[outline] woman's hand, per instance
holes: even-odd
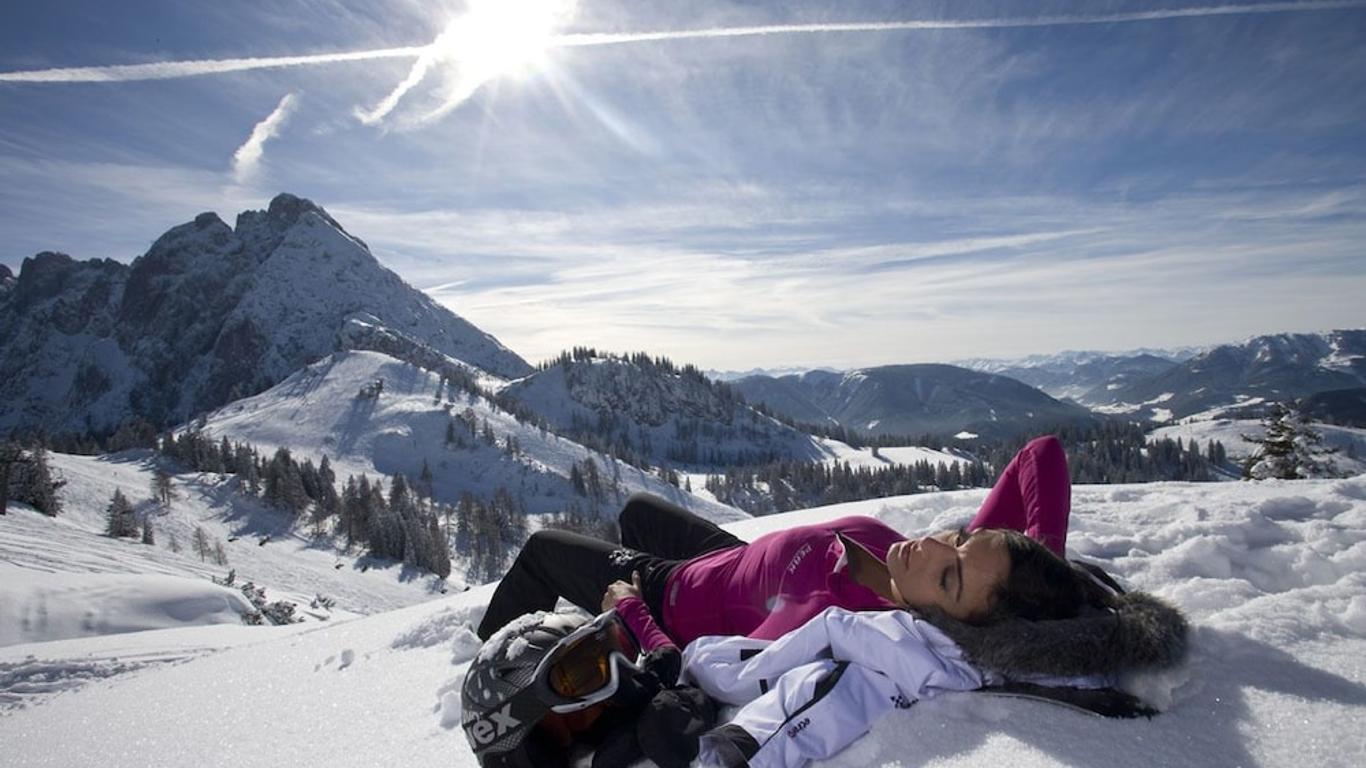
[[[615,608],[618,602],[629,597],[641,598],[642,594],[641,578],[638,571],[633,571],[631,583],[619,580],[609,585],[602,601],[602,608],[603,612]]]

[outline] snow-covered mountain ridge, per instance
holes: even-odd
[[[745,404],[730,385],[711,381],[695,369],[679,368],[638,355],[627,358],[611,356],[565,357],[503,389],[502,396],[522,404],[550,422],[554,431],[644,462],[723,471],[726,466],[780,460],[823,460],[830,455],[816,438],[785,425]]]
[[[606,514],[619,507],[630,493],[643,490],[663,496],[719,522],[742,518],[744,513],[676,488],[654,474],[622,463],[514,416],[482,396],[448,386],[439,374],[374,351],[339,352],[300,370],[267,391],[231,403],[207,415],[198,426],[213,437],[248,443],[267,453],[283,446],[300,458],[328,456],[339,479],[366,474],[373,480],[401,473],[415,480],[425,463],[432,473],[433,499],[454,504],[465,492],[487,500],[499,487],[507,489],[531,514],[561,511],[572,501],[586,512]],[[593,500],[574,491],[570,481],[574,467],[592,459],[611,492]],[[362,396],[361,391],[379,381],[384,383],[373,396]]]
[[[135,415],[165,425],[260,390],[343,346],[342,332],[349,318],[364,316],[371,325],[385,326],[442,354],[506,378],[524,375],[531,367],[487,334],[445,309],[380,265],[360,240],[351,236],[320,207],[306,200],[282,193],[263,211],[244,211],[232,228],[211,212],[170,230],[128,266],[111,260],[76,261],[62,254],[46,253],[25,260],[13,288],[0,294],[0,394],[7,406],[0,410],[0,429],[19,428],[78,433],[106,430]]]
[[[1288,401],[1324,392],[1366,386],[1366,329],[1337,330],[1322,334],[1279,334],[1255,337],[1242,344],[1218,346],[1151,377],[1128,382],[1107,391],[1090,393],[1091,401],[1104,404],[1107,408],[1136,414],[1136,418],[1153,417],[1157,403],[1163,417],[1179,419],[1203,412],[1236,417],[1241,407]]]

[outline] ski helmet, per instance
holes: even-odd
[[[612,610],[590,620],[576,614],[538,613],[523,616],[487,640],[468,670],[462,690],[462,727],[476,756],[484,766],[490,762],[541,765],[545,759],[528,760],[537,749],[531,731],[549,713],[572,713],[614,698],[625,679],[642,673],[635,661],[640,649],[629,629]]]
[[[538,664],[556,644],[583,623],[583,618],[570,614],[549,614],[542,612],[524,616],[505,627],[487,640],[468,669],[462,689],[462,728],[481,766],[489,756],[520,751],[530,732],[541,719],[550,712],[550,705],[537,696],[533,683]]]

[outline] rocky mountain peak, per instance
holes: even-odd
[[[45,251],[23,260],[20,270],[17,287],[21,294],[41,298],[49,297],[61,291],[67,277],[76,267],[76,261],[64,253]]]
[[[265,214],[274,221],[278,223],[281,228],[292,226],[309,213],[315,214],[334,228],[345,233],[345,229],[320,206],[308,199],[282,192],[272,199]]]
[[[198,229],[206,229],[212,227],[216,224],[226,226],[217,213],[211,211],[198,214],[192,222],[194,227]]]
[[[249,252],[263,259],[277,248],[288,231],[302,220],[314,215],[328,226],[340,232],[364,247],[364,243],[350,234],[320,206],[310,200],[288,193],[281,193],[272,199],[265,211],[255,210],[242,212],[237,216],[235,232]]]
[[[383,329],[402,329],[400,334],[431,359],[453,359],[508,379],[528,374],[531,366],[495,339],[439,305],[377,262],[369,250],[312,201],[282,193],[263,210],[240,213],[235,230],[214,213],[204,213],[166,232],[129,266],[109,260],[78,262],[63,254],[44,252],[26,260],[13,287],[0,286],[0,401],[19,405],[0,412],[0,429],[39,425],[53,432],[112,428],[134,415],[165,425],[264,389],[298,369],[339,349],[348,317],[365,312]],[[81,380],[106,382],[99,392],[76,388],[69,373],[84,366],[91,371]]]

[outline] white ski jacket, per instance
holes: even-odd
[[[830,607],[800,628],[773,642],[742,637],[702,637],[687,646],[683,655],[685,678],[722,702],[743,707],[729,724],[703,738],[699,760],[703,766],[793,767],[833,755],[866,732],[874,721],[892,709],[908,708],[916,701],[944,691],[968,691],[985,684],[983,673],[967,662],[958,646],[932,625],[905,611],[854,612]]]
[[[795,767],[833,755],[867,732],[873,723],[890,710],[910,708],[914,702],[948,691],[967,691],[1002,682],[1002,677],[969,664],[958,645],[935,626],[906,611],[853,612],[833,606],[775,642],[738,636],[701,637],[687,646],[683,654],[684,679],[719,701],[742,708],[730,722],[703,737],[699,757],[701,766]],[[1033,683],[1093,688],[1110,684],[1105,677],[1095,676],[1073,678],[1033,677]]]

